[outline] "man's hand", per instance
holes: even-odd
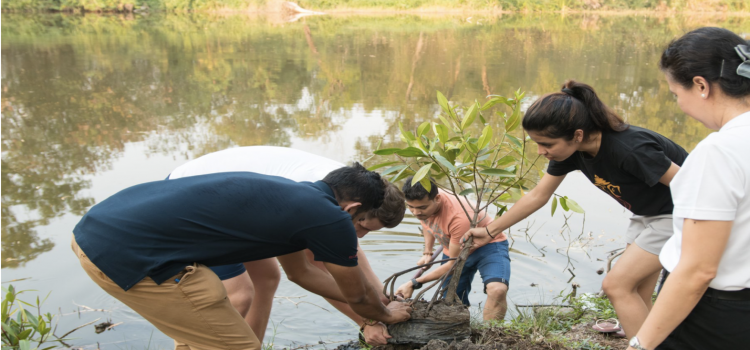
[[[396,292],[396,295],[400,295],[404,298],[410,298],[412,295],[414,289],[412,288],[414,287],[411,281],[409,281],[399,286],[399,287]]]
[[[418,267],[420,265],[423,265],[429,263],[431,259],[431,255],[423,255],[422,258],[419,259],[417,263]],[[424,270],[428,270],[431,266],[421,268]]]
[[[387,339],[393,338],[389,334],[387,330],[387,326],[379,321],[378,323],[372,326],[366,325],[365,324],[363,334],[366,343],[372,346],[387,345]]]
[[[406,321],[410,319],[410,315],[412,311],[412,307],[408,304],[403,302],[398,302],[394,301],[389,303],[386,307],[390,312],[391,316],[390,320],[385,323],[392,324],[398,323]]]
[[[462,242],[461,248],[463,248],[464,244],[469,237],[474,237],[472,249],[476,249],[488,244],[493,239],[488,234],[486,227],[476,227],[478,228],[473,228],[466,232],[462,238],[461,242]]]

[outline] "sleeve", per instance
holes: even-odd
[[[454,215],[451,221],[448,225],[448,229],[450,237],[450,244],[461,244],[460,240],[463,236],[471,227],[469,220],[465,216],[464,212],[462,210],[461,213]]]
[[[357,252],[357,236],[351,221],[347,219],[343,219],[327,225],[317,227],[306,233],[301,237],[306,248],[311,250],[314,256],[314,260],[331,263],[342,266],[353,267],[358,265]]]
[[[574,158],[578,155],[575,153],[564,160],[559,162],[552,160],[550,161],[546,172],[551,175],[556,176],[562,176],[567,174],[570,172],[580,169],[577,164]]]
[[[687,159],[673,181],[672,192],[674,207],[673,216],[701,220],[734,221],[737,209],[745,194],[744,189],[745,175],[737,162],[716,144],[700,144]]]
[[[625,171],[631,174],[645,183],[650,187],[655,186],[671,166],[672,162],[658,145],[654,143],[646,143],[636,148],[626,155],[621,164],[621,168]]]

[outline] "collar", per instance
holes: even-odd
[[[331,197],[336,204],[339,204],[337,203],[335,195],[333,191],[329,185],[322,181],[317,181],[313,183],[312,184],[312,185]]]
[[[722,131],[737,127],[746,126],[750,126],[750,111],[749,111],[735,117],[724,125],[719,131]]]

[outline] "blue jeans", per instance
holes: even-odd
[[[483,291],[486,295],[486,285],[493,282],[500,282],[509,285],[510,271],[509,246],[507,241],[492,243],[484,246],[476,250],[468,257],[461,274],[457,289],[457,294],[465,305],[470,305],[469,296],[473,279],[478,270],[485,286]],[[448,276],[444,282],[441,288],[445,289],[453,276]],[[450,257],[444,254],[442,259],[447,259]],[[443,297],[446,297],[444,292]]]

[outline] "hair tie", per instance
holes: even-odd
[[[571,89],[567,88],[564,88],[560,91],[566,94],[572,96],[570,97],[574,97],[573,95],[573,91]]]
[[[734,48],[740,58],[743,62],[738,66],[736,71],[737,75],[750,79],[750,48],[746,45],[738,45]]]

